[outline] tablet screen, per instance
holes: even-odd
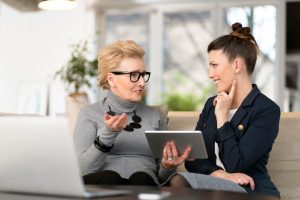
[[[166,143],[170,141],[174,141],[176,145],[179,154],[182,154],[186,148],[186,147],[191,146],[192,148],[189,158],[201,159],[205,159],[207,158],[207,154],[206,150],[205,145],[201,131],[160,131],[154,130],[156,131],[145,131],[145,134],[149,145],[154,157],[157,158],[161,158],[162,156],[164,147]]]

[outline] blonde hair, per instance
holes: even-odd
[[[145,52],[142,47],[138,45],[138,44],[131,40],[126,40],[122,41],[117,41],[101,49],[98,55],[98,86],[102,87],[105,91],[105,89],[109,89],[109,85],[107,79],[107,74],[117,67],[124,58],[139,58],[143,60],[143,59]]]

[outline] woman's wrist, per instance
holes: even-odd
[[[114,132],[110,129],[106,127],[104,127],[104,128],[100,130],[100,134],[98,135],[102,142],[104,144],[108,146],[111,146],[114,142],[119,133],[120,132]]]
[[[217,128],[221,128],[228,120],[227,117],[223,116],[216,116],[217,122]]]
[[[224,170],[218,169],[220,170],[217,170],[211,173],[210,175],[216,177],[221,178],[225,178],[226,176],[226,172]]]
[[[110,146],[106,145],[100,140],[99,136],[95,139],[94,144],[94,146],[99,150],[105,153],[107,153],[111,151],[114,145],[113,144]]]
[[[162,161],[161,162],[161,167],[166,170],[170,170],[176,168],[176,167],[169,165],[165,166],[167,165]]]

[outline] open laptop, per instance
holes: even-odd
[[[130,193],[130,190],[118,190],[92,187],[93,192],[89,192],[83,183],[73,145],[72,137],[68,130],[67,122],[64,118],[54,119],[47,117],[17,117],[0,117],[0,191],[5,192],[11,192],[65,196],[83,198],[88,198],[110,196],[121,195]]]

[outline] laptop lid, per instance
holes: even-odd
[[[82,180],[74,148],[71,134],[69,134],[67,122],[65,118],[54,119],[46,117],[0,117],[0,191],[29,193],[42,194],[65,196],[83,197],[106,196],[116,195],[128,193],[128,191],[120,191],[108,190],[92,193],[87,193]]]

